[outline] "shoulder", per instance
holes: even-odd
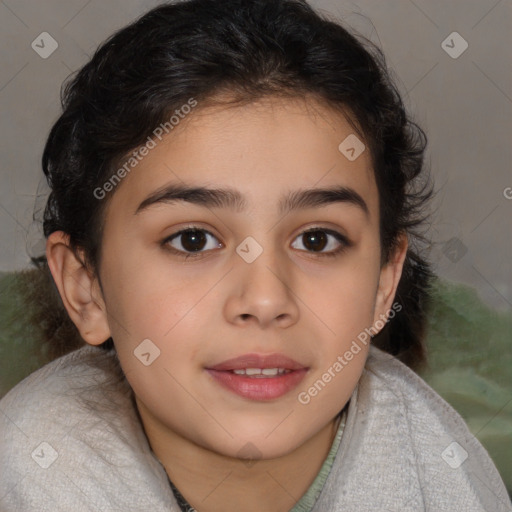
[[[416,373],[395,357],[371,345],[369,354],[360,383],[361,393],[367,393],[374,399],[381,399],[393,397],[395,408],[403,411],[407,418],[412,420],[414,416],[428,420],[430,430],[437,423],[445,430],[455,431],[459,433],[468,433],[469,431],[462,417],[432,388]]]
[[[46,412],[45,416],[49,416],[48,405],[52,405],[53,412],[57,409],[67,408],[68,404],[64,404],[70,397],[70,390],[87,385],[88,378],[84,378],[84,374],[100,373],[99,369],[95,369],[93,361],[98,359],[100,354],[96,354],[94,347],[86,346],[57,359],[45,365],[21,381],[0,400],[0,409],[4,415],[0,419],[5,427],[9,430],[15,427],[21,428],[30,425],[34,412],[41,421],[41,412]],[[58,396],[59,400],[55,401]]]
[[[47,364],[31,374],[19,383],[0,400],[0,409],[3,414],[0,418],[4,432],[20,431],[46,428],[45,422],[50,422],[54,429],[61,421],[65,426],[73,415],[85,414],[89,399],[98,398],[98,392],[107,383],[116,394],[122,393],[123,378],[116,361],[115,352],[106,352],[91,346],[85,346]]]
[[[107,352],[92,346],[85,346],[44,366],[24,379],[0,400],[0,509],[5,510],[54,510],[56,503],[64,509],[89,509],[93,505],[99,509],[113,509],[113,504],[125,510],[135,510],[151,505],[159,511],[159,503],[168,499],[165,472],[151,453],[133,404],[132,391],[123,374],[114,351]],[[153,494],[151,498],[137,490],[136,481],[146,481]]]
[[[487,453],[469,429],[461,415],[444,399],[416,373],[396,358],[372,346],[365,367],[359,386],[359,399],[361,407],[367,407],[375,403],[385,404],[384,410],[379,411],[379,407],[373,407],[376,418],[389,407],[395,412],[401,424],[407,425],[410,436],[418,445],[435,442],[435,446],[446,448],[454,441],[466,446],[485,466],[490,460]],[[449,458],[449,454],[440,453],[444,457]],[[464,454],[460,451],[462,459]],[[451,465],[456,465],[454,460]]]
[[[371,346],[363,373],[349,404],[346,426],[338,452],[330,485],[344,496],[343,507],[357,506],[359,510],[390,509],[406,511],[412,510],[482,512],[489,510],[500,511],[511,511],[510,501],[503,482],[487,452],[471,432],[460,415],[419,376],[393,356]],[[333,504],[332,511],[339,510]]]

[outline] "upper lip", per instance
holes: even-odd
[[[251,368],[259,368],[263,369],[268,368],[280,368],[292,370],[296,370],[306,368],[296,361],[282,354],[274,354],[266,355],[253,353],[249,353],[222,362],[213,366],[206,368],[213,370],[222,371]]]

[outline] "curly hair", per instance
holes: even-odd
[[[423,255],[426,238],[419,230],[425,219],[425,208],[432,194],[424,161],[427,138],[424,131],[409,117],[381,50],[362,36],[350,33],[340,22],[317,12],[303,0],[187,0],[177,3],[161,4],[113,35],[101,44],[91,59],[63,87],[61,96],[63,112],[53,126],[44,149],[42,166],[51,190],[44,214],[44,233],[46,237],[58,229],[69,234],[71,247],[83,251],[86,263],[94,273],[100,264],[103,217],[108,198],[100,201],[93,193],[135,149],[143,144],[155,128],[192,97],[201,105],[221,103],[220,97],[228,93],[230,105],[249,103],[265,96],[311,97],[332,109],[342,112],[369,149],[379,196],[382,264],[387,261],[402,233],[407,233],[409,245],[396,299],[402,306],[401,310],[371,342],[417,370],[426,360],[424,344],[432,271]],[[42,279],[33,295],[35,321],[45,319],[44,341],[53,344],[55,357],[83,344],[76,328],[62,328],[62,322],[72,322],[62,311],[63,305],[47,299],[48,280]],[[47,264],[43,256],[38,261],[41,269],[48,274]],[[47,319],[59,308],[58,321],[52,322]],[[100,347],[110,349],[114,346],[110,338]]]

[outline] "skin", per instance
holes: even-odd
[[[280,512],[292,508],[315,478],[331,446],[336,429],[335,417],[348,401],[362,373],[368,350],[367,345],[306,405],[298,402],[298,393],[309,389],[347,349],[358,335],[391,309],[408,245],[405,236],[386,265],[380,264],[378,194],[368,149],[351,162],[337,148],[354,130],[342,115],[313,101],[267,98],[246,106],[197,108],[125,177],[112,196],[106,211],[98,279],[69,248],[67,234],[57,231],[48,238],[47,253],[50,268],[69,314],[86,342],[96,346],[112,336],[124,371],[134,391],[141,420],[152,449],[181,493],[200,512],[235,510]],[[221,387],[203,368],[249,352],[285,354],[310,368],[300,386],[285,395],[270,401],[251,401]],[[185,202],[159,203],[135,214],[137,207],[150,194],[171,182],[216,187],[233,187],[246,197],[247,207],[243,212],[222,208],[207,208]],[[279,214],[277,207],[280,196],[293,190],[341,186],[353,188],[367,203],[368,215],[354,203],[337,203]],[[190,224],[211,232],[200,257],[186,259],[168,250],[161,242]],[[341,244],[329,234],[327,247],[313,250],[301,233],[312,227],[337,231],[352,241],[337,257],[323,257],[318,254],[336,250]],[[249,235],[263,248],[262,254],[249,264],[236,253],[237,246]],[[132,352],[146,338],[160,349],[160,356],[147,367]],[[256,447],[258,460],[252,465],[241,460],[239,452],[248,442]],[[178,237],[166,244],[184,252],[185,239]]]

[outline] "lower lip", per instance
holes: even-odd
[[[250,377],[235,374],[229,371],[220,371],[209,369],[206,370],[213,378],[226,388],[240,396],[253,400],[271,400],[283,396],[297,386],[301,382],[308,370],[309,369],[306,368],[273,377],[266,378],[258,377]]]

